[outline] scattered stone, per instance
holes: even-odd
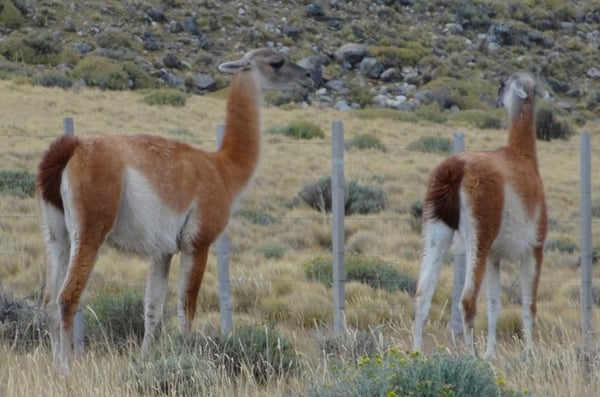
[[[175,54],[169,53],[163,59],[163,63],[166,67],[174,69],[183,69],[183,65],[181,61],[179,60]]]
[[[306,16],[313,18],[317,20],[323,20],[325,17],[325,13],[321,5],[313,3],[309,3],[306,9]]]
[[[200,35],[201,33],[198,26],[196,21],[195,18],[191,17],[186,17],[183,22],[183,29],[187,32],[193,35]]]
[[[396,80],[399,79],[400,75],[398,69],[394,68],[387,68],[389,69],[384,70],[379,77],[379,79],[383,82],[391,82]]]
[[[368,50],[366,46],[362,44],[352,43],[348,43],[343,45],[335,52],[334,56],[337,61],[342,62],[347,62],[352,65],[356,64],[362,61],[368,54]]]
[[[194,90],[200,94],[212,91],[217,87],[216,82],[209,74],[198,73],[194,75],[192,82]]]
[[[600,79],[600,70],[594,67],[591,67],[586,73],[587,77],[588,77],[595,80]]]
[[[371,57],[364,57],[360,63],[360,68],[359,66],[360,73],[370,78],[376,79],[380,76],[384,69],[384,65],[376,59]]]
[[[165,14],[162,10],[154,9],[152,9],[148,11],[147,10],[146,14],[150,20],[154,22],[161,23],[167,22],[167,18]]]

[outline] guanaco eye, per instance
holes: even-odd
[[[284,64],[284,62],[285,62],[283,58],[280,58],[270,62],[270,64],[273,68],[277,69],[281,68]]]

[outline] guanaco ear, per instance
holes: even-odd
[[[539,97],[543,99],[547,99],[549,98],[549,94],[547,90],[539,84],[536,84],[534,90],[535,94],[539,96]]]
[[[527,97],[527,93],[523,88],[523,87],[519,82],[515,82],[514,85],[514,92],[516,96],[522,99],[526,99]]]
[[[248,69],[250,66],[250,62],[246,60],[239,60],[237,61],[233,61],[221,63],[218,67],[219,70],[223,72],[230,73],[235,73],[241,70]]]

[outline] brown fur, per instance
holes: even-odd
[[[425,200],[425,216],[431,219],[439,219],[451,228],[457,231],[460,212],[460,203],[459,190],[464,174],[464,161],[457,156],[452,156],[438,166],[432,173],[430,179]]]
[[[67,163],[71,157],[78,143],[78,139],[72,136],[67,135],[63,135],[52,143],[45,153],[38,167],[38,172],[36,182],[38,193],[43,199],[62,211],[63,207],[62,199],[60,193],[61,175]]]

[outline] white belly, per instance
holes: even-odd
[[[195,234],[196,230],[194,206],[191,206],[183,212],[179,213],[165,206],[158,195],[154,192],[150,184],[142,174],[133,169],[127,169],[125,176],[124,185],[119,212],[113,228],[107,237],[107,242],[122,250],[147,255],[151,255],[163,253],[174,253],[185,247]]]
[[[538,227],[541,211],[540,207],[536,210],[533,217],[527,214],[520,198],[510,186],[506,186],[504,190],[504,198],[503,219],[499,233],[494,241],[490,255],[491,259],[507,259],[513,261],[519,260],[525,256],[530,255],[533,249],[539,245],[538,236]]]

